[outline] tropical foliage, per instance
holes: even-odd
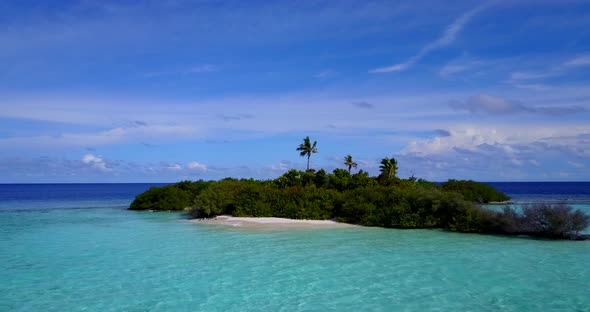
[[[483,183],[479,183],[474,181],[456,180],[451,179],[441,185],[444,190],[458,192],[462,194],[466,200],[479,203],[499,202],[503,202],[509,200],[509,197],[493,188],[493,187]]]
[[[358,165],[357,163],[353,161],[352,157],[349,153],[344,159],[344,163],[347,167],[348,168],[348,172],[350,173],[352,168],[354,168],[356,169]]]
[[[380,179],[386,183],[387,181],[391,181],[392,178],[396,177],[397,171],[398,169],[397,164],[397,160],[394,158],[388,158],[386,157],[381,160],[380,168],[381,176],[380,174]]]
[[[307,156],[307,170],[311,169],[310,168],[310,158],[313,153],[317,153],[318,151],[316,146],[318,141],[314,141],[313,144],[312,144],[308,135],[306,138],[305,136],[303,143],[299,145],[299,146],[296,150],[300,152],[300,156],[303,157]]]
[[[579,232],[589,226],[590,217],[565,205],[550,205],[544,204],[525,206],[521,211],[508,207],[499,212],[481,208],[465,198],[458,188],[452,190],[424,180],[399,179],[394,184],[386,186],[377,184],[377,179],[362,171],[351,176],[345,169],[337,169],[328,174],[324,171],[303,171],[291,170],[275,180],[261,181],[250,179],[239,180],[228,178],[214,182],[197,181],[193,182],[183,181],[173,185],[152,188],[137,196],[129,209],[142,210],[176,210],[185,211],[195,218],[207,218],[224,214],[249,217],[278,217],[298,219],[335,219],[339,221],[361,225],[394,228],[440,228],[458,232],[537,236],[551,238],[579,238]],[[473,187],[468,187],[466,194],[473,197]],[[480,185],[471,180],[460,185]]]

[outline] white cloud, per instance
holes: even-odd
[[[208,171],[208,166],[204,164],[197,162],[190,162],[189,164],[188,162],[187,168],[191,170],[200,171],[204,172]]]
[[[450,99],[463,99],[456,108],[475,113],[502,116],[517,111],[523,118],[521,127],[526,127],[526,122],[545,120],[550,121],[548,127],[572,123],[565,118],[553,118],[556,113],[573,113],[590,105],[587,99],[590,95],[590,89],[572,86],[564,89],[557,87],[549,92],[510,91],[510,99],[484,94],[477,95],[470,101],[467,93],[431,93],[410,95],[399,92],[368,95],[364,92],[354,95],[316,92],[249,97],[236,97],[213,99],[185,103],[178,101],[149,101],[142,99],[129,99],[121,100],[89,98],[85,100],[63,96],[60,103],[56,98],[38,99],[34,101],[8,99],[0,102],[0,116],[20,118],[24,126],[32,119],[61,123],[57,126],[65,133],[40,132],[31,134],[17,131],[14,136],[0,137],[0,150],[16,155],[29,150],[37,155],[50,154],[60,149],[93,147],[103,152],[101,147],[125,144],[136,144],[140,148],[147,144],[162,147],[167,144],[178,142],[213,140],[221,142],[228,140],[232,142],[254,139],[313,132],[332,138],[377,140],[391,146],[391,153],[399,150],[402,145],[416,137],[438,129],[453,130],[452,126],[473,117],[457,113],[446,105]],[[494,121],[501,126],[515,123],[513,118],[498,118]],[[517,99],[524,104],[515,103],[512,99]],[[373,109],[358,109],[364,107]]]
[[[537,144],[546,148],[556,148],[563,147],[573,150],[579,149],[586,151],[579,156],[590,156],[590,150],[588,150],[587,141],[584,133],[590,133],[590,126],[566,126],[568,125],[548,127],[543,125],[534,126],[528,125],[523,127],[515,126],[506,126],[498,127],[482,125],[462,125],[453,127],[449,132],[453,135],[442,137],[437,137],[426,139],[413,140],[402,150],[401,154],[413,154],[428,155],[442,153],[457,149],[473,151],[480,151],[487,146],[495,146],[501,148],[502,152],[507,153],[513,153],[518,150],[523,146]]]
[[[92,167],[104,172],[108,172],[112,171],[112,169],[108,167],[105,161],[102,157],[91,155],[93,154],[86,154],[81,159],[82,163],[92,166]]]
[[[447,27],[441,37],[425,46],[420,51],[405,62],[386,67],[378,68],[369,71],[369,73],[383,73],[404,71],[415,64],[432,51],[449,45],[454,42],[458,34],[473,17],[480,12],[489,7],[492,2],[489,2],[463,14]]]
[[[416,175],[430,179],[441,180],[451,177],[482,180],[482,178],[494,180],[533,180],[562,179],[558,173],[572,166],[583,169],[576,173],[576,179],[583,178],[589,173],[585,168],[575,166],[590,160],[590,127],[586,125],[568,128],[567,126],[549,127],[542,125],[520,127],[516,126],[468,125],[458,125],[451,129],[452,136],[413,140],[397,155],[401,171],[416,170]],[[542,176],[541,168],[552,170],[548,176]]]

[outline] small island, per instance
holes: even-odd
[[[302,220],[329,220],[356,225],[406,229],[427,228],[438,228],[454,232],[492,234],[578,240],[588,239],[587,235],[580,234],[590,223],[590,216],[566,205],[541,203],[524,205],[518,208],[506,205],[501,211],[484,207],[489,204],[507,203],[510,198],[505,194],[486,184],[473,181],[451,180],[440,184],[413,177],[402,179],[397,176],[397,161],[394,157],[382,159],[379,176],[372,177],[362,169],[353,174],[352,169],[358,166],[348,154],[344,159],[345,169],[336,169],[329,173],[322,169],[316,170],[309,168],[309,160],[312,154],[317,153],[317,143],[307,137],[297,149],[302,157],[307,157],[307,170],[303,171],[292,169],[273,180],[238,179],[228,178],[217,181],[184,181],[161,187],[153,187],[137,196],[130,206],[130,210],[173,211],[185,211],[193,219],[208,219],[220,216],[282,218]]]

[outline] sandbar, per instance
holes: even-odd
[[[229,226],[242,228],[263,229],[280,229],[303,228],[345,228],[356,227],[356,225],[338,222],[333,220],[304,220],[269,217],[236,217],[225,215],[218,216],[208,219],[196,219],[191,221],[198,223]]]

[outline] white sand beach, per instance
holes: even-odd
[[[259,229],[272,229],[295,228],[333,228],[356,227],[356,225],[338,222],[331,220],[302,220],[281,218],[269,217],[254,218],[252,217],[235,217],[226,215],[222,215],[209,219],[197,219],[192,221],[196,223],[213,224],[237,227]]]

